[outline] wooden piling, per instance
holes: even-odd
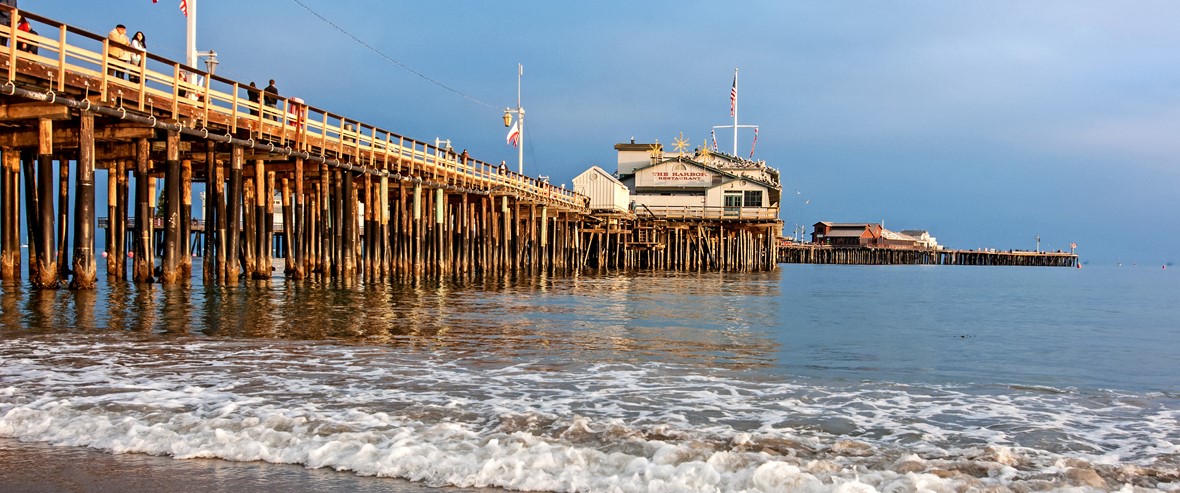
[[[178,263],[178,275],[184,279],[191,279],[192,271],[192,173],[192,159],[182,159],[180,163],[179,207],[177,257]]]
[[[225,283],[232,286],[237,285],[243,266],[240,259],[242,250],[240,244],[241,236],[241,221],[243,198],[243,174],[244,150],[240,145],[232,144],[228,187],[226,194],[226,213],[224,222],[226,247],[225,252],[226,263],[225,268]]]
[[[113,165],[116,170],[116,192],[115,196],[116,214],[108,218],[114,225],[115,237],[113,243],[113,251],[108,255],[114,259],[116,273],[115,278],[121,280],[126,280],[127,237],[128,227],[127,223],[129,198],[128,179],[128,160],[120,159]]]
[[[154,283],[154,250],[152,245],[154,233],[153,211],[151,206],[152,198],[151,184],[154,179],[150,176],[149,162],[150,144],[148,140],[142,138],[136,140],[136,165],[135,170],[136,192],[136,204],[135,217],[137,236],[133,265],[133,281],[140,283]]]
[[[305,212],[304,207],[305,199],[304,180],[304,158],[296,157],[294,165],[294,194],[291,198],[293,208],[291,212],[291,223],[285,223],[284,226],[289,244],[289,251],[292,258],[290,265],[290,277],[297,280],[305,278],[307,253],[305,247],[307,243],[304,237]],[[286,188],[286,180],[283,187]]]
[[[39,152],[37,168],[37,185],[39,198],[38,229],[37,275],[34,279],[33,286],[38,289],[52,289],[58,287],[58,275],[54,244],[54,207],[52,199],[54,187],[52,129],[52,120],[42,119],[39,122]]]
[[[160,275],[158,281],[164,284],[173,284],[179,282],[179,257],[181,253],[180,242],[185,241],[181,237],[181,162],[179,158],[179,148],[180,134],[175,131],[168,131],[166,143],[165,202],[164,227],[164,249]]]
[[[206,146],[205,158],[204,160],[206,172],[205,200],[203,204],[205,226],[202,233],[204,237],[202,255],[202,277],[207,283],[223,276],[217,274],[220,267],[219,257],[221,236],[220,232],[218,211],[221,200],[219,193],[220,173],[216,162],[215,145],[214,141],[207,141]]]
[[[39,188],[37,184],[37,163],[32,150],[21,150],[21,156],[26,206],[26,236],[28,243],[28,256],[29,262],[28,277],[31,283],[35,283],[39,278],[40,237],[39,233],[40,211]]]
[[[73,266],[73,277],[69,285],[70,289],[95,289],[97,280],[96,266],[94,254],[95,240],[94,236],[95,170],[94,115],[84,111],[80,117],[79,147],[75,188],[77,192],[75,202]]]
[[[3,148],[2,153],[2,168],[0,168],[0,209],[0,231],[0,281],[21,279],[20,216],[20,192],[19,188],[20,174],[20,155],[18,150],[14,148]]]
[[[69,159],[59,155],[57,159],[59,172],[58,191],[57,222],[57,250],[56,254],[57,276],[57,282],[68,284],[71,267],[68,254],[69,246],[69,236],[68,232],[70,211],[69,202],[69,182],[70,170]]]

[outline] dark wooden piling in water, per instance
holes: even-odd
[[[238,284],[238,279],[242,272],[243,266],[239,259],[242,254],[241,238],[242,240],[241,221],[243,203],[243,172],[244,150],[240,145],[231,145],[231,153],[230,168],[226,198],[226,213],[224,225],[226,250],[225,283],[232,286]]]
[[[146,138],[135,139],[135,163],[136,207],[135,211],[136,239],[133,260],[132,278],[135,283],[149,283],[154,282],[154,249],[153,245],[154,229],[154,212],[151,206],[153,195],[152,179],[150,175],[149,163],[150,143]]]
[[[95,240],[94,233],[95,215],[94,211],[95,193],[95,175],[94,116],[84,112],[80,117],[80,141],[77,165],[74,233],[73,266],[73,277],[69,285],[70,289],[95,289],[97,281],[96,263],[94,254]]]
[[[179,188],[179,196],[180,200],[177,237],[178,241],[177,247],[178,274],[185,278],[191,277],[192,271],[192,173],[192,159],[184,159],[180,161]]]
[[[179,153],[180,133],[172,131],[168,131],[166,143],[165,201],[164,224],[164,249],[159,282],[166,284],[173,284],[179,282],[180,278],[179,265],[180,245],[182,241],[180,220],[181,216],[181,164]]]
[[[20,231],[19,229],[20,199],[19,181],[20,177],[20,156],[19,151],[13,148],[3,148],[2,153],[2,168],[0,168],[0,280],[20,280],[21,264]]]
[[[38,248],[37,255],[37,275],[33,282],[35,288],[56,288],[58,283],[58,276],[54,240],[54,207],[52,199],[54,186],[52,133],[53,129],[52,120],[42,119],[39,122],[39,132],[37,168],[37,188],[39,197],[37,227]]]

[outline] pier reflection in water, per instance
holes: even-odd
[[[722,273],[601,275],[553,278],[539,277],[453,282],[446,281],[347,286],[275,278],[270,281],[249,281],[240,286],[101,284],[98,291],[36,290],[10,283],[0,287],[0,327],[10,335],[72,332],[125,334],[146,337],[209,337],[219,339],[279,339],[289,341],[331,341],[349,344],[388,345],[427,351],[452,351],[458,356],[508,361],[534,357],[550,360],[553,365],[569,364],[571,353],[586,361],[672,361],[736,367],[770,365],[776,345],[771,334],[758,332],[773,326],[778,296],[778,272],[754,275],[766,282],[751,282],[749,273],[730,283]]]

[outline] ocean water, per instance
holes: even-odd
[[[1019,268],[785,265],[772,274],[638,273],[466,282],[428,282],[346,287],[276,279],[230,288],[194,286],[170,287],[104,283],[95,292],[37,291],[9,283],[0,287],[0,491],[354,491],[753,492],[1180,491],[1180,273],[1143,267]]]

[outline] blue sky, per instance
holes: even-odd
[[[711,126],[730,123],[728,94],[735,67],[740,69],[740,122],[760,125],[756,156],[782,171],[786,229],[822,221],[883,221],[889,229],[926,229],[951,248],[1033,249],[1038,234],[1045,249],[1065,249],[1075,241],[1084,261],[1149,265],[1180,259],[1180,54],[1179,3],[1163,1],[865,1],[641,2],[285,0],[200,0],[198,49],[219,52],[219,74],[245,82],[276,79],[281,93],[419,140],[448,139],[481,160],[515,162],[515,151],[504,143],[503,108],[516,103],[516,63],[524,64],[523,104],[527,112],[525,171],[563,184],[592,164],[615,170],[614,144],[629,140],[670,142],[681,133],[696,145],[708,138]],[[148,34],[149,50],[183,60],[184,22],[175,0],[51,0],[21,0],[20,7],[101,34],[120,22]],[[302,3],[392,59],[447,87],[393,64],[309,12]],[[722,150],[732,146],[731,135],[718,132]],[[737,147],[748,154],[751,134],[745,133]]]

